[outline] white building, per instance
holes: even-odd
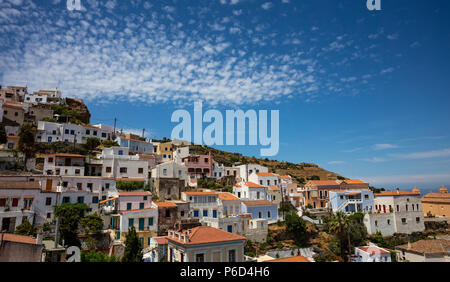
[[[63,124],[43,121],[39,121],[37,129],[36,138],[37,142],[45,143],[60,142],[67,142],[81,144],[85,144],[88,138],[97,138],[101,140],[111,140],[112,133],[108,130],[101,129],[97,127],[85,125],[84,126],[80,125],[64,123]]]
[[[222,164],[216,163],[218,162],[213,162],[212,167],[212,176],[217,179],[221,179],[225,174],[225,166]]]
[[[409,234],[415,232],[422,232],[425,230],[423,213],[420,192],[417,188],[413,192],[403,191],[388,191],[373,195],[375,196],[374,203],[374,212],[365,214],[364,223],[369,234],[376,234],[379,230],[383,236],[388,236],[396,233]]]
[[[101,154],[97,156],[103,161],[102,176],[107,178],[122,179],[129,179],[133,181],[142,181],[146,182],[148,178],[148,161],[140,159],[138,155],[129,155],[129,149],[120,147],[113,147],[109,148],[104,148]]]
[[[85,160],[86,156],[75,154],[69,154],[57,153],[59,154],[46,155],[44,161],[44,174],[51,175],[61,175],[84,176],[85,174]]]
[[[184,147],[180,147],[173,151],[173,159],[175,162],[180,164],[184,162],[183,161],[184,158],[189,156],[190,154],[190,147],[188,146]]]
[[[360,247],[355,247],[355,252],[354,256],[352,260],[354,262],[391,262],[391,256],[390,252],[385,249],[381,248],[377,246],[364,246]]]
[[[151,173],[152,183],[154,183],[154,180],[160,178],[177,178],[183,180],[185,180],[185,185],[187,185],[188,179],[187,168],[183,165],[179,164],[174,161],[169,161],[171,162],[166,162],[158,165],[151,170]]]
[[[255,172],[256,173],[264,172],[268,172],[268,168],[257,164],[246,164],[238,166],[240,172],[239,174],[242,181],[249,181],[249,176]]]
[[[190,212],[190,218],[202,219],[207,217],[214,218],[219,218],[219,209],[218,194],[215,192],[181,192],[182,201],[189,202]]]
[[[25,103],[36,104],[40,104],[38,103],[44,104],[48,103],[47,102],[48,95],[41,93],[36,92],[31,94],[30,93],[26,94],[25,93],[24,101]]]
[[[233,188],[233,193],[234,195],[242,200],[267,200],[269,199],[267,190],[268,188],[266,187],[253,182],[242,182],[238,184],[236,184]]]
[[[249,177],[249,182],[253,182],[266,187],[271,186],[275,186],[279,187],[280,183],[279,175],[273,173],[263,172],[253,172]]]

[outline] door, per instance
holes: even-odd
[[[217,218],[217,210],[213,210],[213,218]]]
[[[139,218],[139,230],[142,231],[144,230],[144,218]]]
[[[52,190],[52,179],[47,179],[46,184],[46,190],[48,191]]]
[[[227,227],[227,231],[231,233],[232,233],[232,225],[228,225]]]

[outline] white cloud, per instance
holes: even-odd
[[[445,157],[449,157],[450,155],[450,149],[444,149],[440,150],[436,150],[420,152],[407,153],[403,154],[390,154],[390,156],[399,159],[423,159],[430,158]]]
[[[346,162],[344,161],[329,161],[328,164],[332,165],[339,164],[343,164]]]
[[[386,159],[378,157],[374,157],[370,158],[366,158],[360,159],[366,162],[376,163],[385,162],[386,160]]]
[[[380,150],[391,149],[398,148],[398,146],[397,145],[389,144],[376,144],[371,147],[375,150]]]
[[[272,8],[273,6],[274,5],[270,2],[266,2],[261,5],[261,6],[264,10],[268,10]]]

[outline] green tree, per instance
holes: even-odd
[[[125,245],[124,255],[122,259],[122,262],[142,262],[143,258],[143,256],[142,247],[138,237],[134,226],[130,227],[126,236]]]
[[[99,138],[92,137],[88,137],[90,138],[87,138],[85,146],[89,151],[93,151],[96,148],[101,144],[101,142]]]
[[[28,220],[27,218],[24,218],[23,223],[16,228],[15,234],[27,236],[36,236],[37,234],[37,227],[32,225]]]
[[[337,212],[330,217],[327,223],[328,227],[328,230],[336,236],[340,243],[340,255],[346,262],[347,258],[345,248],[348,245],[350,255],[351,251],[351,246],[349,229],[351,224],[351,220],[342,212]],[[347,239],[347,244],[345,242]]]
[[[286,231],[292,234],[295,239],[295,243],[299,244],[297,245],[302,245],[306,244],[308,238],[307,234],[306,225],[305,221],[297,214],[293,212],[288,212],[290,213],[286,214],[285,219]]]
[[[120,145],[119,146],[118,142],[110,140],[103,140],[101,143],[102,146],[106,148],[115,147],[115,146],[119,147]]]
[[[309,178],[311,180],[320,180],[320,176],[314,175]]]
[[[0,144],[4,144],[7,143],[7,136],[5,128],[3,124],[4,123],[0,123]]]
[[[89,208],[86,204],[77,203],[75,204],[65,203],[61,205],[54,207],[55,213],[55,217],[59,217],[59,229],[61,236],[60,238],[64,240],[66,246],[76,246],[80,247],[81,243],[77,237],[79,224],[85,213]]]
[[[25,125],[22,125],[19,131],[19,140],[18,144],[19,146],[19,150],[23,153],[24,157],[25,170],[27,170],[26,165],[28,159],[34,157],[36,151],[35,140],[35,129],[32,125],[28,124],[23,124]]]
[[[100,215],[98,214],[91,214],[81,219],[80,224],[82,228],[83,228],[86,235],[92,235],[96,236],[96,237],[100,235],[102,230],[103,230],[103,221]]]
[[[118,262],[117,258],[114,255],[110,257],[105,254],[101,252],[98,252],[90,251],[88,252],[82,252],[81,255],[81,262]]]

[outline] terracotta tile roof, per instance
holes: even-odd
[[[153,202],[159,207],[177,207],[177,205],[170,201],[162,201],[158,202]]]
[[[137,191],[133,192],[118,192],[119,196],[151,196],[151,193],[147,191]]]
[[[302,256],[292,256],[294,257],[280,258],[271,260],[263,261],[266,262],[310,262],[309,260]]]
[[[145,182],[145,178],[111,178],[109,179],[123,182]],[[105,178],[103,179],[107,179],[109,178]]]
[[[114,197],[104,200],[103,200],[98,203],[103,203],[110,202],[110,201],[118,199],[118,197]]]
[[[153,237],[152,239],[158,243],[159,244],[164,245],[168,244],[167,236],[163,236],[165,237]]]
[[[272,173],[256,173],[256,175],[261,176],[278,176],[276,174]]]
[[[344,182],[348,184],[368,184],[367,182],[357,179],[351,179],[347,180],[343,180],[342,182]]]
[[[245,185],[250,188],[264,188],[264,186],[258,184],[253,182],[245,182]]]
[[[232,194],[227,192],[222,192],[224,193],[218,193],[219,200],[220,199],[224,201],[239,201],[240,199]]]
[[[279,188],[275,186],[271,185],[267,187],[270,189],[276,191],[280,191],[280,188]]]
[[[15,110],[20,110],[24,111],[25,110],[21,107],[7,104],[5,104],[4,103],[3,108],[7,107],[5,108],[17,109]]]
[[[280,178],[287,179],[291,179],[291,176],[289,175],[283,175],[281,176],[280,177]]]
[[[394,191],[387,191],[380,193],[374,195],[376,196],[420,196],[420,193],[405,191],[400,190],[396,190]]]
[[[1,234],[0,235],[0,241],[2,236],[3,236],[3,240],[6,241],[22,243],[31,244],[37,244],[37,239],[33,238],[34,237],[18,235],[14,234],[3,233]]]
[[[450,204],[450,195],[449,193],[445,193],[439,192],[441,193],[432,192],[434,193],[429,193],[422,197],[421,201],[424,203],[439,203]]]
[[[307,182],[313,184],[311,185],[320,186],[340,186],[338,185],[340,184],[333,180],[311,180]]]
[[[235,187],[239,188],[243,187],[241,185],[237,184],[235,184]]]
[[[207,244],[214,243],[235,241],[246,240],[246,237],[241,236],[212,227],[208,226],[199,226],[194,228],[190,229],[190,233],[186,230],[182,232],[189,235],[189,242],[185,243],[181,240],[169,236],[167,237],[169,241],[174,241],[180,244],[187,245]]]
[[[63,157],[85,158],[87,156],[76,154],[60,153],[56,153],[58,154],[51,154],[47,156]]]
[[[187,195],[192,196],[198,196],[213,195],[217,195],[217,193],[215,192],[183,192]]]
[[[372,254],[388,254],[389,252],[381,248],[374,246],[367,246],[365,247],[359,247],[359,249],[367,253]]]
[[[270,201],[266,200],[252,200],[248,201],[243,201],[242,203],[247,206],[263,206],[272,205],[276,205],[276,204]]]
[[[396,249],[412,252],[419,254],[444,254],[449,255],[450,253],[450,240],[444,239],[436,239],[432,240],[421,240],[410,244],[406,244],[399,246],[396,247]]]
[[[0,181],[0,189],[41,189],[41,183],[36,181],[32,182],[28,181]]]

